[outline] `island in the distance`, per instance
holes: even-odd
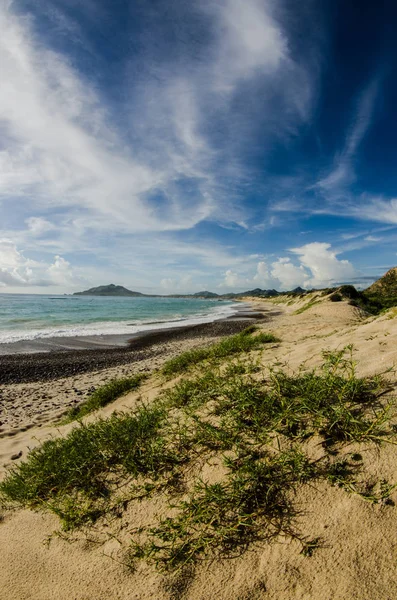
[[[121,285],[110,284],[108,285],[104,285],[92,288],[81,292],[77,292],[72,295],[76,295],[103,296],[123,296],[142,297],[146,295],[139,292],[129,290]]]

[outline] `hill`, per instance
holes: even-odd
[[[72,295],[106,296],[120,296],[141,297],[146,295],[139,292],[129,290],[125,287],[118,285],[110,284],[91,288],[81,292],[77,292]]]
[[[206,291],[203,291],[199,292],[192,294],[193,297],[200,298],[210,299],[213,298],[217,298],[220,296],[217,294],[212,292]]]
[[[299,287],[287,292],[279,292],[274,289],[264,289],[256,288],[252,290],[248,290],[243,292],[231,292],[223,294],[219,294],[206,290],[190,294],[180,294],[176,293],[163,296],[158,294],[144,294],[136,291],[132,291],[120,285],[110,284],[96,287],[83,291],[74,293],[73,295],[106,296],[119,296],[142,297],[189,298],[229,300],[247,297],[269,298],[279,296],[277,295],[299,294],[306,293],[306,290]]]
[[[280,293],[273,289],[263,290],[259,288],[255,288],[255,289],[242,292],[233,293],[229,293],[218,296],[221,298],[228,299],[248,297],[269,297],[278,296]]]
[[[366,295],[370,296],[375,294],[384,298],[397,297],[397,267],[393,267],[388,271],[384,275],[365,290]]]

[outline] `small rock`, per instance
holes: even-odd
[[[15,460],[19,459],[22,455],[23,454],[21,450],[19,453],[14,454],[11,456],[11,460]]]

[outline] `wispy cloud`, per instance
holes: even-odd
[[[379,78],[375,77],[361,93],[357,105],[355,114],[346,137],[344,146],[340,153],[335,156],[334,165],[330,173],[329,173],[315,184],[325,192],[334,192],[352,183],[355,178],[354,164],[357,151],[371,125],[376,101],[379,91],[380,85]]]
[[[397,198],[388,199],[377,196],[373,196],[368,194],[363,194],[360,198],[360,202],[347,207],[347,214],[348,214],[357,218],[376,222],[387,223],[395,225],[397,224]]]
[[[397,201],[394,197],[389,198],[371,193],[360,191],[360,181],[359,174],[361,146],[374,123],[375,113],[384,77],[382,68],[379,68],[375,75],[359,93],[354,112],[340,148],[333,157],[331,167],[327,170],[322,168],[319,175],[314,164],[309,171],[293,180],[293,186],[290,192],[285,195],[280,186],[276,186],[277,193],[271,204],[271,209],[276,212],[292,215],[333,215],[341,217],[351,217],[358,220],[369,221],[388,224],[397,224]],[[292,177],[286,177],[287,183]],[[354,237],[361,236],[355,232]]]
[[[225,0],[221,3],[205,2],[202,6],[203,17],[210,21],[212,35],[198,65],[184,64],[180,67],[165,63],[158,67],[155,78],[151,69],[140,81],[129,82],[133,107],[125,108],[124,123],[130,123],[134,144],[127,145],[117,126],[112,126],[114,115],[93,83],[80,73],[65,57],[44,46],[35,32],[35,19],[13,12],[13,4],[0,0],[0,52],[4,82],[0,95],[0,117],[2,125],[3,147],[0,154],[0,195],[5,203],[8,198],[29,198],[29,210],[41,213],[67,209],[70,215],[91,222],[101,219],[114,229],[134,231],[159,231],[188,229],[205,219],[244,222],[244,210],[233,197],[231,181],[235,182],[235,191],[245,176],[237,155],[226,162],[208,125],[208,109],[214,119],[222,110],[223,128],[227,122],[225,115],[231,112],[235,94],[254,79],[263,81],[260,102],[265,110],[282,98],[289,111],[285,126],[301,118],[299,106],[309,106],[310,87],[308,78],[302,102],[302,87],[294,84],[296,69],[302,72],[289,55],[287,40],[281,26],[271,15],[271,2]],[[60,27],[71,33],[73,26],[71,19],[55,8],[49,12]]]

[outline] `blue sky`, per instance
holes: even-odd
[[[183,0],[0,0],[0,291],[28,293],[67,292],[112,282],[145,292],[193,292],[203,289],[221,292],[260,288],[322,287],[350,281],[362,288],[397,263],[397,81],[396,2],[355,0],[202,0],[196,3]]]

